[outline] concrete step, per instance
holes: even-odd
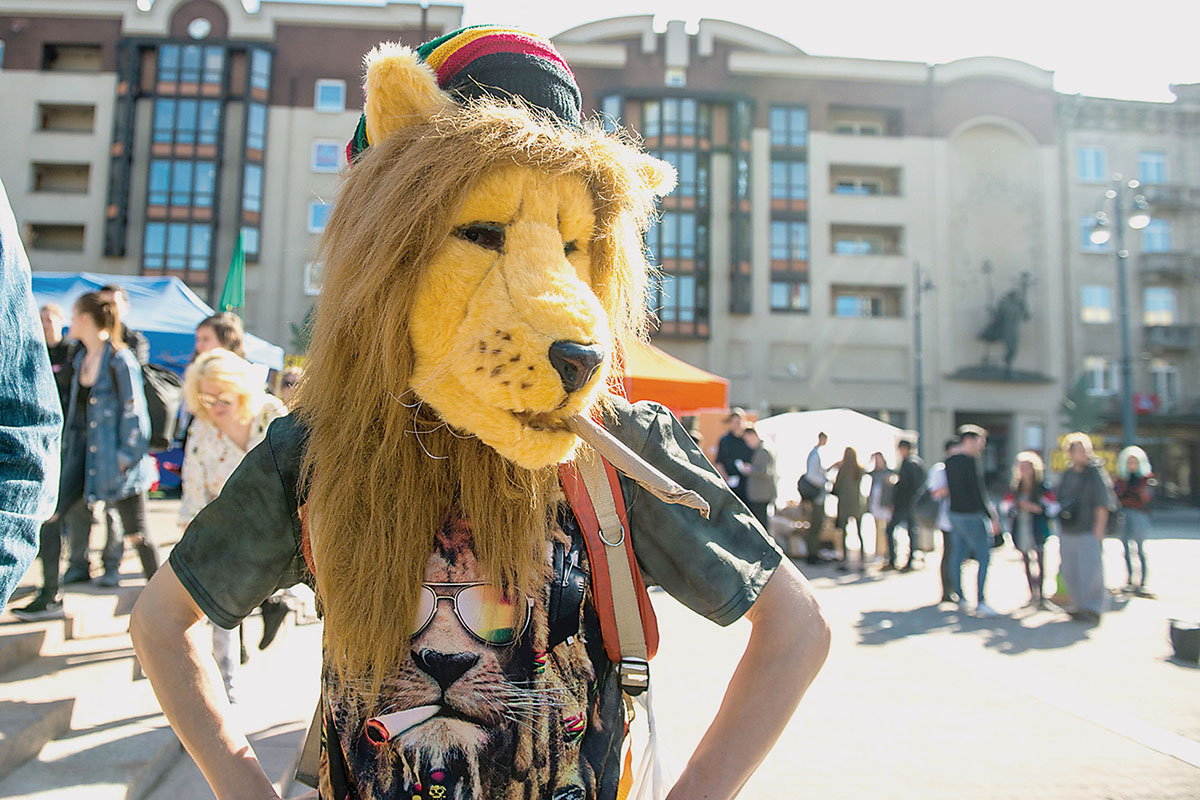
[[[0,701],[0,781],[25,762],[39,753],[45,744],[59,736],[69,728],[74,702],[70,698],[43,702]]]
[[[13,620],[11,624],[0,625],[0,676],[36,657],[45,650],[62,642],[65,633],[63,620],[51,620],[42,622],[26,623]]]

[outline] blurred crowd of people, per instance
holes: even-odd
[[[727,419],[728,430],[717,445],[715,468],[761,524],[787,547],[794,533],[802,534],[804,561],[810,566],[832,561],[839,571],[866,573],[870,560],[863,516],[872,517],[878,572],[910,572],[922,563],[925,551],[933,549],[932,532],[941,533],[940,602],[954,604],[961,613],[990,618],[999,614],[987,601],[987,584],[992,551],[1008,542],[1020,553],[1029,590],[1028,608],[1065,612],[1078,621],[1098,623],[1110,597],[1103,579],[1102,545],[1105,535],[1119,535],[1124,545],[1127,593],[1148,596],[1145,542],[1149,529],[1148,507],[1157,484],[1145,452],[1135,445],[1121,450],[1115,482],[1095,454],[1090,436],[1073,432],[1062,440],[1069,468],[1052,484],[1039,453],[1024,450],[1015,457],[1007,490],[997,504],[986,484],[981,460],[989,433],[980,426],[964,425],[944,444],[942,458],[927,468],[911,439],[899,439],[893,459],[875,451],[864,464],[853,446],[844,446],[837,461],[826,463],[831,440],[821,431],[809,451],[796,485],[801,501],[779,502],[778,486],[788,478],[777,473],[777,449],[785,443],[766,441],[742,408],[733,408]],[[1058,536],[1059,566],[1057,576],[1046,576],[1045,544],[1051,536]],[[977,562],[974,587],[964,591],[962,570],[967,561]],[[907,549],[897,543],[901,527],[907,534]],[[851,530],[858,548],[849,547]],[[831,532],[834,547],[824,548]]]
[[[146,521],[147,493],[158,483],[159,471],[153,451],[144,369],[150,360],[148,337],[126,325],[130,307],[128,293],[117,284],[78,296],[68,314],[54,303],[40,309],[42,331],[62,411],[60,471],[55,509],[41,528],[39,553],[43,582],[33,598],[11,612],[26,621],[64,617],[62,594],[65,586],[93,583],[109,590],[122,585],[121,565],[127,545],[137,553],[143,576],[148,580],[160,564],[160,543],[152,540]],[[272,420],[289,412],[286,404],[302,379],[302,369],[293,366],[277,377],[278,397],[268,391],[267,369],[245,360],[243,327],[239,317],[226,311],[204,319],[195,330],[194,353],[182,379],[181,401],[169,436],[171,447],[182,451],[179,522],[181,529],[218,494],[245,454],[263,439]],[[229,632],[213,626],[212,645],[229,697],[236,702],[237,666],[248,658],[240,627]],[[289,608],[286,598],[280,595],[263,604],[264,634],[259,648],[269,646]],[[98,573],[92,560],[91,533],[103,517],[106,533]],[[67,551],[63,572],[63,542]]]

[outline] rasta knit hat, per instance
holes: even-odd
[[[581,93],[571,69],[552,43],[545,39],[520,30],[492,25],[477,25],[456,30],[427,42],[416,49],[416,56],[435,73],[438,86],[458,103],[487,96],[503,101],[519,99],[530,106],[543,110],[567,126],[581,125]],[[369,145],[365,113],[360,119],[354,136],[347,146],[347,160],[352,164]]]

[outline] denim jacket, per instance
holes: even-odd
[[[150,423],[144,393],[140,364],[128,348],[116,349],[106,343],[99,370],[85,409],[78,408],[79,380],[73,382],[66,421],[68,431],[76,414],[87,414],[87,452],[84,491],[87,501],[116,501],[148,490],[157,475],[154,460],[149,454]],[[86,351],[81,348],[74,362],[76,377],[80,374]]]
[[[0,183],[0,331],[5,343],[0,349],[0,607],[4,603],[36,553],[39,525],[52,511],[57,496],[60,458],[61,409],[31,289],[30,269],[4,189]]]

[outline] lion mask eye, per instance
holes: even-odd
[[[497,223],[474,223],[463,227],[456,232],[458,237],[486,249],[500,251],[504,248],[504,227]]]
[[[564,254],[569,255],[579,250],[578,243],[575,239],[564,244]]]

